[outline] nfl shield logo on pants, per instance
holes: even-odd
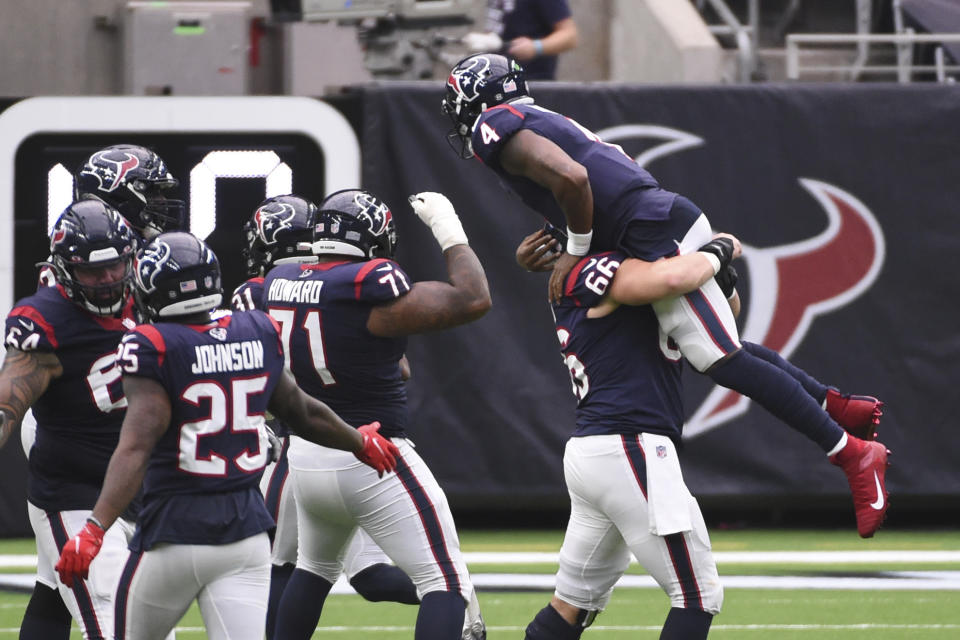
[[[667,452],[666,447],[662,445],[658,445],[657,447],[656,445],[656,454],[658,458],[664,458],[667,456]]]

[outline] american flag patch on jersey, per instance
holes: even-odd
[[[658,458],[665,458],[667,455],[667,451],[666,447],[662,445],[658,445],[655,450]]]

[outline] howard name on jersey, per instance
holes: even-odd
[[[371,309],[376,305],[394,300],[408,293],[411,287],[409,278],[396,262],[382,258],[367,261],[332,262],[306,265],[294,264],[279,265],[269,272],[264,283],[264,301],[270,316],[280,324],[288,366],[304,391],[326,403],[348,423],[356,427],[377,420],[382,424],[380,433],[386,437],[403,437],[408,419],[405,387],[398,364],[408,344],[405,337],[387,338],[373,336],[366,327]]]
[[[149,549],[158,542],[185,544],[222,544],[239,540],[274,527],[259,490],[259,480],[268,461],[269,448],[264,427],[267,404],[284,366],[277,325],[261,311],[232,314],[225,313],[208,326],[165,323],[139,326],[124,337],[117,352],[124,375],[145,377],[157,381],[168,392],[172,409],[170,425],[157,444],[150,459],[144,481],[144,503],[131,550]]]
[[[33,504],[48,511],[92,508],[99,493],[110,457],[116,446],[127,402],[123,395],[121,373],[116,361],[116,348],[123,334],[135,325],[132,316],[132,303],[127,305],[119,318],[94,316],[67,298],[60,286],[41,288],[34,294],[17,302],[6,319],[5,345],[27,352],[54,352],[63,368],[62,376],[52,380],[45,392],[32,407],[38,425],[36,439],[29,456],[28,497]]]
[[[613,277],[626,255],[618,251],[587,256],[574,266],[567,278],[563,298],[553,306],[557,334],[565,364],[569,370],[574,394],[578,398],[576,436],[646,432],[666,435],[679,441],[683,420],[680,380],[681,366],[679,360],[665,354],[661,348],[658,322],[652,307],[620,305],[614,312],[598,318],[587,318],[587,311],[600,303]]]
[[[549,190],[526,178],[507,173],[499,163],[499,151],[518,131],[526,129],[543,136],[557,144],[574,160],[586,167],[593,195],[595,213],[593,223],[594,232],[593,247],[601,250],[619,247],[623,229],[628,220],[637,217],[650,220],[667,220],[676,194],[659,188],[659,184],[651,174],[641,167],[617,145],[603,142],[597,135],[571,119],[534,104],[511,103],[496,106],[486,110],[479,116],[472,133],[472,147],[476,155],[491,168],[533,209],[542,215],[552,224],[561,229],[566,227],[565,215]]]

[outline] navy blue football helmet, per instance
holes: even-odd
[[[164,162],[156,153],[142,146],[121,144],[104,148],[91,155],[75,176],[75,197],[79,199],[92,196],[100,199],[116,208],[147,240],[164,231],[180,229],[184,226],[184,201],[166,198],[166,192],[179,186],[179,182],[168,170]]]
[[[129,297],[132,274],[131,265],[138,244],[135,233],[116,209],[102,201],[90,199],[73,202],[64,210],[54,225],[50,238],[50,256],[48,264],[52,267],[56,281],[62,287],[68,298],[92,313],[102,316],[114,315],[121,310]]]
[[[525,73],[521,66],[514,60],[499,54],[481,53],[466,57],[456,64],[451,71],[446,83],[446,93],[442,103],[442,110],[451,120],[453,127],[447,135],[448,141],[462,158],[472,158],[471,135],[474,124],[482,112],[491,107],[529,96]]]
[[[357,189],[348,189],[335,192],[324,199],[319,206],[314,229],[313,253],[345,255],[366,258],[393,258],[397,244],[397,235],[392,213],[385,203],[369,192]]]
[[[245,242],[243,253],[248,275],[252,277],[262,275],[275,265],[291,262],[303,263],[316,261],[316,255],[312,253],[310,246],[313,240],[313,230],[318,207],[312,202],[296,195],[280,195],[264,200],[243,227]]]
[[[145,320],[150,321],[179,318],[213,310],[220,306],[222,299],[221,273],[218,259],[210,248],[198,238],[188,232],[167,232],[156,237],[138,253],[134,266],[134,298],[139,312]]]

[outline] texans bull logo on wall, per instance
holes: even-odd
[[[762,344],[788,358],[802,342],[816,317],[846,306],[871,287],[880,272],[885,256],[885,243],[881,228],[871,210],[853,195],[838,186],[810,178],[798,178],[798,183],[812,198],[826,216],[826,229],[813,237],[790,244],[762,248],[743,245],[743,259],[748,266],[751,282],[747,317],[742,320],[741,340]],[[644,167],[658,158],[702,145],[703,139],[687,132],[656,125],[623,125],[596,132],[604,141],[613,142],[628,138],[648,138],[664,141],[634,158]],[[684,437],[690,439],[703,434],[746,412],[750,402],[748,398],[722,387],[713,388],[701,405],[694,411],[684,428]]]

